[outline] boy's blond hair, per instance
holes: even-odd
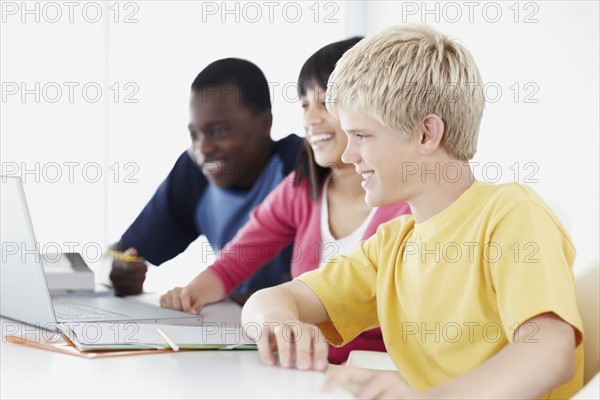
[[[349,107],[354,110],[365,112],[385,126],[396,129],[409,136],[414,132],[418,122],[426,115],[432,113],[438,115],[443,121],[445,126],[442,143],[447,153],[453,158],[464,161],[470,160],[475,155],[479,128],[485,103],[481,78],[474,59],[466,48],[442,34],[424,25],[403,25],[389,28],[378,34],[365,38],[344,54],[329,79],[327,94],[327,109],[336,116],[338,106]]]

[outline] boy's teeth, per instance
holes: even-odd
[[[365,173],[361,174],[363,179],[363,180],[367,180],[368,179],[375,173],[371,172],[368,172],[370,173]]]

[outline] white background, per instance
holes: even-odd
[[[90,262],[97,258],[96,250],[119,238],[167,174],[179,154],[190,144],[187,131],[189,90],[194,77],[210,62],[223,57],[247,58],[261,67],[271,85],[274,117],[272,136],[276,139],[293,132],[302,134],[301,111],[295,95],[295,82],[302,62],[322,45],[354,35],[374,33],[390,25],[411,22],[424,22],[464,43],[476,58],[486,86],[488,99],[481,130],[475,172],[480,179],[502,182],[516,181],[531,185],[555,210],[570,233],[578,251],[576,270],[598,262],[599,223],[599,113],[599,9],[597,1],[507,2],[306,1],[288,2],[197,2],[193,1],[71,2],[1,1],[0,79],[2,83],[0,123],[2,173],[22,175],[37,235],[42,248],[81,251]],[[201,240],[193,244],[191,250],[149,276],[167,286],[184,284],[212,258]],[[95,87],[102,88],[101,96],[97,97]]]

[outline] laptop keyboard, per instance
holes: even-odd
[[[104,310],[91,308],[68,302],[62,302],[54,301],[53,304],[56,317],[58,320],[67,321],[71,320],[94,319],[102,319],[123,317],[123,315]]]

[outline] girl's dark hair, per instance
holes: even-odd
[[[320,49],[311,56],[304,64],[299,74],[297,87],[299,97],[305,96],[309,88],[315,84],[320,88],[326,91],[329,78],[334,69],[337,62],[347,50],[351,48],[363,38],[358,36],[345,40],[332,43]],[[320,166],[315,162],[313,152],[306,138],[298,155],[295,170],[294,186],[299,186],[304,180],[308,180],[310,198],[314,201],[318,199],[324,180],[330,172],[330,168]]]

